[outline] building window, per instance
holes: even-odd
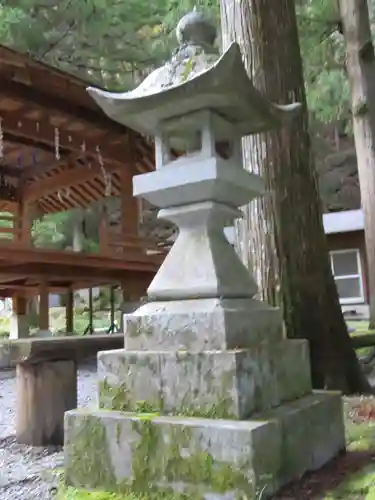
[[[358,249],[351,249],[349,250],[331,251],[330,256],[332,272],[335,280],[341,304],[348,304],[364,302],[363,280],[360,253]]]

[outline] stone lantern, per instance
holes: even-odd
[[[257,291],[255,282],[224,235],[224,228],[242,215],[239,207],[264,193],[263,179],[243,169],[241,142],[243,136],[266,131],[280,126],[297,112],[299,105],[279,106],[268,102],[253,86],[243,65],[239,46],[234,42],[220,58],[214,51],[216,30],[201,12],[193,11],[182,19],[177,28],[179,47],[169,62],[146,78],[142,84],[131,92],[114,94],[91,88],[89,93],[109,117],[155,139],[155,171],[134,177],[134,194],[160,208],[159,216],[176,224],[180,230],[177,239],[148,289],[148,302],[125,318],[125,345],[123,350],[99,353],[98,362],[100,411],[74,411],[66,413],[65,458],[67,483],[79,487],[126,491],[186,493],[188,499],[231,500],[255,498],[256,492],[273,493],[282,485],[308,470],[317,469],[345,447],[340,394],[312,392],[307,341],[284,339],[281,311],[253,298]]]

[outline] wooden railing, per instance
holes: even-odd
[[[100,255],[109,257],[114,256],[118,257],[122,256],[130,258],[134,257],[135,259],[142,255],[143,259],[148,255],[152,260],[152,256],[159,258],[164,256],[169,250],[171,245],[161,245],[152,239],[143,238],[134,234],[123,235],[118,233],[107,226],[106,222],[102,220],[99,227],[99,249]],[[2,227],[0,224],[0,245],[6,245],[10,244],[25,248],[33,248],[31,238],[24,238],[22,230],[16,223],[16,219],[11,215],[0,215],[0,221],[8,221],[12,223],[12,227]]]
[[[0,214],[0,243],[9,243],[10,241],[15,242],[20,242],[22,233],[20,227],[17,227],[16,220],[13,214]],[[9,227],[2,226],[2,222],[10,223]]]
[[[154,255],[162,257],[168,252],[170,247],[157,245],[155,241],[151,239],[146,239],[139,236],[130,234],[125,237],[111,230],[107,227],[106,223],[102,221],[99,232],[100,244],[100,254],[103,255],[113,256],[126,255],[127,257],[136,256],[140,254],[147,255],[151,257]]]

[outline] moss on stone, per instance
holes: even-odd
[[[247,462],[234,467],[229,464],[215,460],[211,454],[201,449],[192,428],[183,426],[179,427],[171,425],[169,429],[160,426],[152,419],[157,415],[150,413],[141,413],[133,417],[132,428],[139,437],[132,441],[132,467],[131,476],[125,481],[119,482],[114,471],[108,449],[106,430],[97,416],[83,416],[77,433],[71,435],[71,442],[67,443],[68,463],[66,474],[68,484],[73,485],[79,484],[83,488],[101,488],[124,496],[97,497],[104,500],[128,500],[130,494],[140,495],[139,499],[150,500],[164,500],[168,497],[172,500],[202,500],[204,492],[210,491],[220,493],[237,490],[240,498],[248,494],[252,498],[252,485],[246,474],[251,468]],[[184,484],[183,493],[176,495],[168,484],[178,482]],[[121,439],[122,426],[118,423],[115,428],[117,441]],[[82,500],[87,497],[67,496],[66,500]],[[152,485],[159,483],[157,489]],[[160,486],[165,480],[166,486]]]
[[[133,421],[133,428],[139,436],[138,442],[133,446],[132,453],[132,487],[133,491],[144,491],[145,484],[149,484],[154,479],[160,476],[160,464],[159,445],[161,444],[160,437],[157,427],[152,424],[152,415],[145,415]]]
[[[181,440],[176,436],[174,436],[175,441],[166,454],[168,458],[164,472],[166,479],[170,482],[183,482],[187,484],[204,487],[214,492],[223,493],[229,491],[238,490],[244,493],[249,490],[249,482],[244,473],[239,470],[235,470],[228,464],[216,462],[210,453],[199,451],[191,452],[188,444],[181,445]]]
[[[169,483],[185,483],[187,489],[192,491],[186,497],[193,500],[202,498],[202,494],[198,493],[200,489],[223,493],[227,491],[237,490],[243,494],[252,493],[252,486],[245,474],[249,467],[244,463],[242,467],[234,468],[230,464],[217,462],[209,453],[194,449],[194,441],[191,428],[184,427],[178,428],[171,426],[168,435],[164,434],[152,420],[152,416],[144,420],[138,419],[134,421],[133,427],[139,436],[139,440],[132,450],[132,468],[133,472],[132,491],[144,492],[145,485],[165,479]]]
[[[60,487],[54,500],[188,500],[187,496],[182,494],[170,493],[163,491],[155,492],[157,491],[151,491],[147,493],[120,493],[100,491],[89,491],[81,489]]]
[[[237,418],[230,410],[231,405],[231,401],[227,399],[223,399],[216,404],[210,405],[212,406],[207,405],[206,407],[201,409],[197,407],[183,406],[168,413],[174,416],[191,417],[213,419],[222,419],[237,420]]]
[[[167,415],[215,419],[229,419],[236,420],[237,418],[231,410],[232,406],[232,401],[230,397],[226,397],[223,395],[217,397],[218,401],[211,405],[205,405],[201,409],[190,401],[195,399],[188,394],[183,399],[180,406],[169,411],[165,411],[165,407],[163,394],[159,392],[157,400],[151,401],[142,400],[138,401],[132,400],[131,391],[124,383],[119,386],[112,385],[106,379],[99,382],[99,405],[101,409],[111,410],[124,412],[145,413],[158,413]]]
[[[99,406],[101,409],[105,409],[117,411],[131,411],[130,391],[125,383],[123,383],[119,386],[112,385],[108,383],[109,382],[105,379],[99,382],[98,393],[99,391]]]
[[[161,404],[156,406],[144,400],[139,400],[141,401],[136,401],[134,405],[134,412],[136,413],[140,413],[153,414],[157,413],[159,414],[162,409],[162,408]]]
[[[100,421],[100,419],[92,416],[85,416],[82,421],[77,433],[72,436],[70,441],[65,444],[66,452],[70,458],[67,461],[68,465],[65,472],[68,481],[71,485],[76,483],[75,478],[77,478],[80,486],[93,488],[98,487],[103,487],[111,489],[111,485],[116,484],[116,478],[112,466],[111,458],[107,446],[106,429]]]

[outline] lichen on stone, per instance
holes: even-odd
[[[99,397],[99,406],[101,409],[105,409],[117,411],[129,411],[131,407],[130,397],[130,393],[129,389],[125,383],[123,383],[119,386],[112,385],[105,378],[103,381],[99,381],[98,387]]]
[[[99,405],[101,409],[111,410],[124,412],[147,413],[159,413],[165,415],[203,418],[218,419],[238,419],[233,410],[233,404],[232,399],[228,394],[229,390],[224,383],[224,379],[215,403],[205,403],[200,406],[197,404],[196,395],[192,393],[188,392],[182,397],[181,401],[177,407],[166,409],[163,390],[158,392],[151,400],[137,400],[133,398],[131,388],[124,382],[120,385],[110,384],[106,378],[99,382]]]
[[[185,498],[194,500],[203,498],[203,491],[210,491],[220,493],[232,491],[239,491],[242,495],[252,492],[252,484],[246,475],[250,465],[246,463],[234,469],[230,464],[218,462],[210,453],[200,450],[194,439],[191,428],[183,426],[179,427],[171,426],[166,433],[166,428],[162,429],[152,421],[152,416],[146,420],[134,420],[133,427],[139,436],[139,440],[132,450],[132,462],[133,472],[132,491],[144,491],[145,481],[149,484],[166,481],[167,484],[180,483],[184,484],[186,491],[191,491]]]
[[[108,451],[107,444],[106,430],[100,419],[93,416],[88,415],[81,418],[81,423],[76,433],[68,433],[70,439],[65,444],[65,452],[68,457],[66,470],[65,471],[68,482],[73,485],[78,484],[82,487],[92,488],[99,487],[111,488],[111,485],[116,484],[116,478],[113,469],[110,455]]]

